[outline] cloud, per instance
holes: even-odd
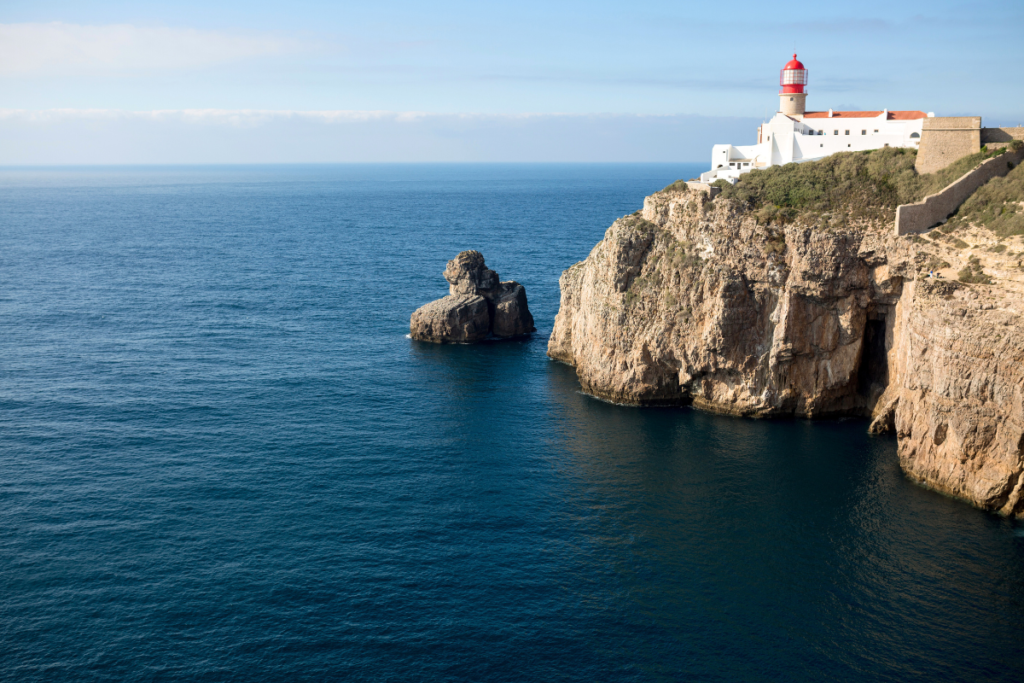
[[[542,118],[569,119],[597,119],[606,118],[657,119],[673,118],[673,115],[537,113],[495,114],[471,113],[434,113],[411,111],[355,110],[266,110],[196,109],[135,111],[111,109],[69,109],[42,110],[0,109],[0,121],[16,121],[32,124],[52,124],[77,120],[96,121],[139,121],[239,127],[249,128],[278,122],[297,121],[328,124],[363,123],[373,121],[388,121],[398,123],[411,123],[426,120],[481,121],[523,121]]]
[[[358,123],[380,120],[399,122],[410,122],[426,117],[472,117],[485,115],[441,115],[418,112],[405,112],[349,110],[268,110],[246,109],[242,110],[210,109],[155,110],[137,111],[110,109],[68,109],[41,110],[0,109],[0,121],[15,122],[40,125],[57,124],[75,121],[110,122],[139,122],[170,123],[247,128],[292,120],[327,124]]]
[[[299,41],[271,34],[244,34],[163,27],[143,27],[124,24],[96,26],[55,23],[0,24],[0,76],[57,76],[128,72],[157,69],[188,69],[298,51],[305,48]]]
[[[140,111],[63,109],[42,111],[0,110],[0,165],[77,164],[420,162],[509,161],[672,161],[705,159],[713,142],[753,140],[758,119],[683,115],[587,114],[448,114],[391,111],[167,110]]]

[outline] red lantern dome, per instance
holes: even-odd
[[[794,54],[793,59],[784,66],[780,73],[780,86],[782,86],[782,93],[804,93],[804,87],[808,82],[808,72],[802,63],[796,59],[798,55]]]

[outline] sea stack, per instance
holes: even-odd
[[[448,262],[443,275],[449,286],[449,295],[424,305],[412,313],[410,324],[410,334],[413,339],[437,343],[474,343],[490,337],[507,338],[528,334],[535,331],[533,318],[528,308],[525,287],[514,281],[501,282],[497,273],[486,266],[483,254],[474,250],[466,250]]]

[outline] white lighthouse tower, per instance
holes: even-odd
[[[757,129],[757,144],[741,146],[720,143],[713,146],[711,170],[701,174],[701,181],[707,183],[723,179],[735,184],[742,173],[778,165],[819,159],[838,152],[864,151],[888,146],[899,147],[915,147],[919,144],[924,119],[933,115],[918,111],[833,111],[806,111],[807,97],[808,69],[794,56],[780,71],[779,111]]]

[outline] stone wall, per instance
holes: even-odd
[[[696,191],[708,193],[710,199],[714,198],[721,193],[722,188],[713,186],[709,184],[695,181],[687,181],[687,185],[689,189]]]
[[[1010,169],[1021,163],[1024,154],[1024,150],[1016,152],[1008,152],[987,160],[974,169],[968,172],[939,192],[928,196],[923,200],[914,204],[902,205],[897,208],[895,223],[895,232],[897,236],[924,232],[938,225],[957,210],[962,203],[982,185],[995,177],[1005,176]]]
[[[981,144],[988,147],[991,150],[1006,147],[1013,140],[1020,140],[1024,141],[1024,127],[1006,127],[1002,128],[981,128]]]
[[[931,117],[924,119],[921,141],[915,166],[918,173],[922,174],[933,173],[946,167],[962,157],[979,152],[981,147],[981,117]]]

